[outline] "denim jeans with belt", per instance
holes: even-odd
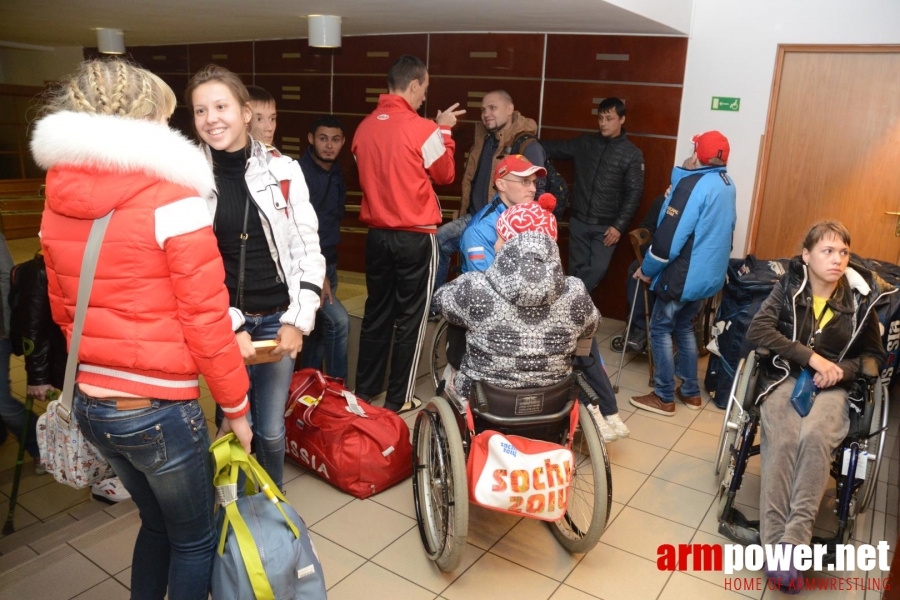
[[[346,381],[348,374],[348,340],[350,323],[348,314],[344,306],[336,297],[338,282],[336,263],[326,265],[326,276],[329,281],[334,299],[331,304],[326,298],[317,312],[315,329],[309,336],[305,336],[300,361],[301,368],[314,368],[322,370],[324,360],[326,374]]]
[[[654,381],[656,394],[665,402],[675,402],[675,375],[682,380],[682,394],[687,397],[700,395],[697,371],[697,346],[692,319],[702,308],[703,300],[686,301],[664,301],[657,299],[653,307],[649,333],[654,357]],[[673,336],[678,348],[678,355],[674,357]]]
[[[133,552],[131,582],[132,599],[161,599],[168,593],[169,600],[206,600],[208,593],[217,538],[214,510],[213,469],[209,452],[210,440],[200,402],[155,400],[146,408],[124,411],[117,410],[114,402],[86,396],[76,387],[73,401],[74,415],[83,433],[110,463],[138,506],[141,524]]]
[[[284,415],[295,361],[291,359],[290,354],[285,354],[281,361],[248,366],[250,385],[249,395],[251,426],[255,440],[256,458],[273,480],[279,489],[283,489],[283,481],[285,446],[285,436]],[[278,331],[282,325],[280,321],[283,311],[269,315],[259,316],[245,314],[245,329],[254,341],[275,339]]]

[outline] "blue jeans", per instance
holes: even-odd
[[[154,400],[149,408],[118,412],[113,403],[84,395],[76,386],[73,402],[73,411],[82,432],[108,460],[139,508],[141,524],[133,552],[131,581],[132,599],[162,599],[167,592],[169,600],[203,600],[207,599],[217,541],[217,530],[214,514],[213,468],[209,452],[210,440],[202,410],[198,401],[176,401]]]
[[[438,228],[437,235],[437,242],[439,246],[439,259],[435,282],[433,290],[436,290],[444,284],[448,278],[450,261],[453,254],[459,251],[459,246],[461,237],[472,217],[472,214],[466,214]]]
[[[326,366],[325,372],[329,375],[346,381],[348,374],[348,357],[349,316],[345,308],[336,296],[338,285],[336,262],[326,266],[326,276],[330,282],[334,302],[329,304],[327,298],[317,312],[315,329],[309,336],[305,336],[300,361],[301,368],[314,368],[322,370],[323,359]]]
[[[686,302],[672,301],[663,301],[657,298],[653,308],[650,326],[650,336],[655,364],[654,376],[655,392],[665,402],[674,402],[675,376],[682,380],[682,392],[684,396],[699,396],[700,392],[697,375],[697,347],[692,320],[702,307],[703,299]],[[678,348],[677,360],[674,356],[673,337]]]
[[[25,423],[25,412],[23,404],[12,396],[10,387],[9,370],[11,350],[11,343],[9,339],[0,339],[0,429],[4,428],[20,439]],[[39,460],[39,453],[36,434],[36,415],[32,414],[30,420],[25,442],[25,448],[35,461]],[[0,430],[0,443],[4,442],[8,431]]]
[[[257,460],[270,476],[279,489],[283,489],[283,481],[285,446],[284,412],[287,402],[294,364],[289,354],[285,354],[281,361],[249,366],[250,388],[249,395],[251,426],[254,436]],[[281,326],[280,319],[283,313],[279,312],[272,315],[260,316],[245,315],[246,321],[246,331],[250,334],[253,341],[275,339],[278,331]]]

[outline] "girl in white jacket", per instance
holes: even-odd
[[[256,357],[253,341],[276,340],[278,344],[271,353],[281,360],[249,366],[251,387],[249,395],[257,456],[261,464],[281,489],[283,481],[285,428],[283,415],[296,356],[301,349],[303,337],[313,329],[325,273],[325,261],[319,249],[316,214],[309,202],[307,186],[298,163],[250,137],[246,128],[252,116],[247,89],[236,75],[221,67],[210,65],[193,76],[186,90],[186,103],[192,112],[194,129],[212,161],[218,194],[209,203],[220,251],[223,258],[231,303],[234,329],[245,360],[252,363]]]

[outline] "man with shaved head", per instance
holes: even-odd
[[[544,165],[545,153],[537,138],[537,123],[532,119],[525,117],[515,109],[512,97],[504,90],[494,90],[485,94],[482,100],[481,123],[476,124],[474,143],[469,152],[462,181],[462,191],[459,218],[439,228],[437,238],[440,249],[439,263],[435,283],[435,289],[446,283],[451,255],[458,250],[460,237],[474,214],[491,202],[495,193],[492,177],[498,163],[505,155],[522,154],[534,165]],[[545,191],[545,177],[539,177],[535,199]]]

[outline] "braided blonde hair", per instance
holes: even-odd
[[[83,63],[78,71],[61,82],[55,89],[51,90],[42,110],[43,114],[61,111],[83,112],[149,120],[167,120],[175,110],[176,98],[169,86],[156,75],[121,59],[114,58],[105,60],[90,60]]]

